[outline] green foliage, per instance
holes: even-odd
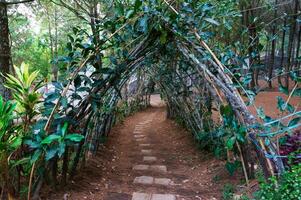
[[[15,126],[13,126],[14,113],[16,105],[9,101],[7,102],[6,103],[0,95],[0,154],[3,153],[7,155],[11,152],[17,149],[21,145],[22,141],[21,136],[19,135],[17,130]]]
[[[223,190],[222,195],[222,199],[225,200],[233,200],[234,192],[235,189],[233,185],[231,184],[225,184]]]
[[[12,154],[14,152],[21,146],[22,142],[22,136],[19,132],[19,131],[18,127],[13,125],[14,114],[14,110],[16,105],[10,102],[11,101],[5,102],[1,96],[0,97],[0,184],[2,188],[1,187],[2,190],[7,189],[9,194],[8,193],[9,196],[14,195],[10,193],[12,188],[11,187],[11,181],[12,179],[9,174],[11,168],[9,168],[10,161],[10,157]]]
[[[235,161],[233,162],[227,162],[225,166],[230,175],[233,176],[235,171],[241,167],[241,165],[239,161]]]
[[[77,134],[73,133],[72,134],[68,134],[68,123],[64,123],[63,127],[59,125],[56,132],[52,134],[48,135],[43,134],[37,135],[35,136],[33,140],[26,140],[25,142],[28,146],[34,150],[34,152],[31,158],[31,162],[33,163],[37,161],[40,157],[40,156],[45,155],[46,162],[57,156],[60,158],[65,152],[66,146],[69,145],[73,145],[77,143],[82,141],[85,137],[82,135]]]
[[[196,66],[181,53],[182,45],[192,46],[188,54],[204,64],[210,72],[214,77],[219,71],[211,64],[212,56],[199,45],[200,41],[194,34],[199,34],[202,40],[210,46],[226,69],[223,74],[216,77],[230,75],[236,88],[253,102],[256,91],[243,89],[252,82],[252,73],[242,74],[242,65],[247,66],[245,58],[255,59],[264,48],[263,44],[267,42],[260,26],[255,26],[259,34],[250,35],[248,29],[252,24],[241,24],[241,8],[252,6],[247,1],[225,0],[192,1],[188,0],[178,1],[170,5],[163,1],[152,0],[148,1],[137,0],[127,1],[118,0],[109,4],[104,1],[90,6],[89,1],[78,2],[78,10],[65,6],[91,26],[93,35],[85,26],[78,26],[65,31],[70,21],[56,16],[63,11],[47,1],[39,2],[44,6],[38,16],[44,20],[41,33],[36,35],[28,31],[19,31],[19,27],[28,26],[29,20],[25,18],[12,26],[13,37],[13,51],[15,63],[26,61],[30,64],[31,70],[24,64],[20,69],[16,68],[16,77],[9,74],[6,85],[13,91],[19,116],[23,118],[25,125],[24,132],[28,133],[25,144],[30,148],[31,163],[42,164],[36,168],[41,171],[45,166],[58,164],[56,158],[68,157],[68,147],[76,146],[75,168],[82,153],[82,147],[92,146],[96,151],[100,141],[111,127],[116,116],[120,119],[142,108],[141,102],[138,98],[118,106],[118,98],[122,97],[121,90],[124,84],[138,68],[144,68],[146,73],[150,73],[160,86],[173,110],[176,119],[194,133],[196,139],[202,147],[211,150],[221,157],[228,151],[232,151],[237,155],[237,145],[246,143],[247,128],[240,122],[230,105],[221,106],[219,111],[224,119],[219,128],[211,125],[212,104],[210,99],[200,98],[209,96],[208,87],[202,82],[204,78],[201,74],[196,80],[191,80],[193,86],[187,86],[187,78],[199,73],[201,66]],[[40,96],[36,90],[41,86],[36,80],[39,73],[35,71],[30,74],[33,69],[41,68],[42,77],[48,77],[50,70],[50,63],[54,67],[60,67],[59,82],[54,82],[54,92],[47,94],[43,109],[38,108]],[[299,125],[299,118],[292,119],[286,126],[267,116],[261,109],[257,111],[265,124],[264,133],[258,136],[263,136],[267,145],[272,141],[267,136],[276,135],[280,133],[271,131],[278,127],[281,133],[291,130]],[[278,106],[281,111],[293,113],[296,108],[278,97]],[[240,162],[226,163],[227,170],[232,174],[240,166]],[[224,199],[230,199],[233,194],[233,188],[225,186]],[[98,16],[88,12],[94,9],[111,8]],[[255,63],[251,69],[260,69],[262,63]],[[226,88],[231,85],[226,78],[222,80]],[[288,89],[281,85],[280,90],[288,95]],[[69,41],[64,50],[62,46],[68,36]],[[252,16],[248,21],[254,23],[259,21]],[[42,114],[33,125],[33,119],[38,114]],[[17,148],[20,143],[19,139],[13,147]],[[65,56],[58,57],[58,53],[64,53]],[[21,32],[25,40],[17,35]],[[301,91],[297,90],[294,95],[298,95]],[[258,42],[249,40],[257,38]],[[64,163],[70,161],[64,158]],[[68,91],[63,89],[70,86]],[[66,95],[61,97],[67,91]]]
[[[282,174],[280,178],[278,179],[275,177],[270,178],[269,181],[261,183],[260,185],[260,189],[256,194],[256,199],[264,200],[290,200],[294,199],[299,200],[301,199],[301,175],[300,177],[301,171],[301,164],[300,164],[293,166],[283,174]]]
[[[40,71],[35,71],[31,73],[29,71],[29,66],[23,63],[20,68],[14,67],[16,75],[15,76],[8,74],[6,78],[6,82],[5,86],[11,90],[13,97],[17,104],[17,111],[20,116],[24,116],[25,123],[31,123],[31,120],[39,113],[38,108],[38,104],[40,101],[41,96],[38,91],[42,86],[42,81],[37,82],[37,78]]]

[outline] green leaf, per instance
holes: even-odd
[[[260,119],[265,119],[266,116],[262,107],[259,107],[257,110],[257,114]]]
[[[118,2],[116,6],[115,5],[116,9],[115,7],[115,11],[119,16],[123,16],[124,14],[124,5],[123,7],[122,3]]]
[[[234,114],[232,109],[230,105],[222,106],[224,105],[220,106],[220,111],[223,116],[227,116],[228,117],[233,115]]]
[[[301,97],[301,88],[297,88],[294,92],[293,95],[296,96]]]
[[[238,169],[239,165],[239,161],[234,161],[236,162],[231,163],[233,162],[227,162],[225,166],[230,175],[233,176],[235,171]]]
[[[145,33],[148,31],[148,17],[146,14],[144,17],[140,19],[139,24],[139,26],[142,32]]]
[[[48,161],[53,158],[56,154],[58,150],[57,148],[50,148],[52,149],[48,149],[46,152],[45,158],[47,162]]]
[[[128,19],[130,18],[134,15],[135,11],[134,10],[131,10],[127,11],[125,18]]]
[[[58,156],[60,157],[64,154],[65,150],[66,144],[62,142],[63,143],[60,143],[58,151]]]
[[[63,108],[67,108],[68,106],[68,99],[66,97],[62,97],[60,103],[61,101],[61,104]]]
[[[296,110],[295,109],[292,105],[288,103],[286,108],[288,111],[288,112],[292,113]]]
[[[25,144],[29,146],[30,148],[35,149],[40,147],[40,143],[35,141],[29,140],[25,140],[24,143]]]
[[[66,136],[65,139],[68,140],[72,141],[73,142],[79,142],[84,139],[84,136],[79,134],[70,134]]]
[[[277,106],[279,110],[283,112],[284,111],[286,106],[286,102],[284,101],[282,97],[278,96],[277,97]]]
[[[215,20],[211,18],[204,18],[204,20],[212,24],[219,26],[220,25],[219,22],[218,22]]]
[[[81,77],[79,76],[77,76],[74,81],[74,85],[76,89],[77,88],[81,86]]]
[[[136,12],[137,12],[137,11],[142,5],[142,1],[140,0],[136,0],[135,3],[134,8]]]
[[[266,137],[264,141],[265,141],[265,143],[267,146],[270,145],[270,140]]]
[[[42,150],[38,149],[33,153],[33,154],[31,158],[31,164],[36,162],[38,160],[42,153]]]
[[[164,31],[161,31],[160,39],[160,43],[162,44],[166,44],[167,40],[167,32],[163,30]]]
[[[236,135],[238,141],[242,143],[246,142],[245,141],[246,129],[244,127],[240,127],[238,133]]]
[[[47,136],[46,138],[42,140],[41,144],[49,144],[56,140],[62,139],[61,138],[61,136],[52,134],[52,135]]]
[[[68,127],[68,123],[66,122],[65,122],[61,130],[62,136],[64,137],[66,135]]]
[[[226,141],[226,146],[228,150],[232,150],[234,146],[236,139],[236,137],[234,136],[230,138]]]
[[[289,122],[288,127],[292,127],[297,125],[299,122],[301,118],[301,117],[297,117],[293,119]]]
[[[10,147],[14,148],[15,149],[19,148],[21,146],[22,142],[22,137],[16,137],[12,140],[12,144],[11,142]]]
[[[22,165],[29,162],[30,161],[30,157],[26,157],[24,158],[23,158],[13,163],[13,165],[11,167],[13,168],[19,165]]]
[[[289,93],[288,88],[283,86],[284,85],[280,85],[279,87],[279,91],[287,95],[289,95]]]

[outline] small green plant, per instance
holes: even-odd
[[[285,172],[279,179],[278,181],[276,177],[274,177],[270,178],[269,181],[261,183],[260,185],[260,189],[256,194],[256,199],[265,200],[301,200],[301,168],[301,164],[299,164],[291,167],[291,169]]]
[[[18,131],[17,127],[13,125],[14,114],[13,113],[15,109],[16,105],[9,101],[5,103],[3,99],[0,95],[0,185],[2,189],[2,193],[6,194],[8,199],[13,199],[14,193],[14,188],[12,184],[11,178],[9,174],[10,170],[9,162],[10,158],[15,151],[19,148],[22,142],[22,138]]]
[[[215,175],[212,179],[212,181],[217,182],[218,182],[222,179],[221,178],[219,175]]]
[[[59,125],[56,132],[47,136],[45,133],[41,134],[35,136],[33,140],[26,140],[25,143],[31,148],[35,150],[32,156],[31,161],[32,163],[36,162],[45,152],[45,158],[47,162],[56,156],[61,157],[65,152],[67,146],[70,146],[74,144],[79,142],[85,138],[83,137],[85,136],[74,133],[72,134],[68,134],[68,126],[69,126],[67,122],[65,122],[63,126]]]
[[[31,73],[29,71],[29,66],[23,63],[20,68],[14,66],[16,76],[9,74],[4,78],[6,78],[6,82],[5,86],[12,91],[13,98],[16,102],[16,110],[18,114],[22,119],[23,129],[26,133],[29,129],[29,127],[33,122],[34,117],[39,114],[38,105],[40,101],[41,94],[37,91],[42,87],[42,81],[37,82],[37,78],[40,71],[35,71]]]
[[[225,184],[223,190],[222,195],[222,199],[225,200],[232,200],[234,196],[234,186],[231,184]]]

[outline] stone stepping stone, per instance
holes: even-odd
[[[176,196],[171,194],[154,194],[140,193],[134,192],[132,198],[132,200],[176,200]]]
[[[135,165],[133,168],[133,170],[148,170],[156,172],[166,173],[167,171],[167,167],[163,165]]]
[[[142,134],[143,132],[143,130],[134,130],[133,133],[136,134]]]
[[[142,138],[135,138],[136,141],[141,142],[146,140],[148,138],[144,137]]]
[[[152,145],[150,144],[139,144],[139,146],[144,147],[148,147]]]
[[[145,155],[150,155],[152,152],[152,150],[147,150],[143,149],[142,148],[141,153]]]
[[[147,136],[144,135],[134,135],[135,138],[143,138]]]
[[[132,198],[132,200],[151,200],[151,194],[142,193],[138,193],[134,192]]]
[[[152,194],[151,199],[152,200],[176,200],[176,196],[171,194]]]
[[[148,165],[135,165],[133,168],[133,170],[149,170],[150,166]]]
[[[141,177],[136,177],[134,180],[134,184],[145,184],[150,185],[154,183],[154,178],[149,176],[139,176]]]
[[[172,185],[173,183],[171,179],[165,178],[155,178],[154,180],[154,184],[168,186],[168,185]]]
[[[147,140],[147,138],[135,138],[137,142],[143,142]]]
[[[137,125],[139,126],[140,125],[145,125],[150,123],[151,122],[153,121],[151,120],[146,120],[146,121],[138,123]]]
[[[158,161],[157,160],[157,158],[153,156],[144,156],[143,159],[143,161],[150,162]]]
[[[149,185],[154,184],[166,186],[170,185],[174,182],[171,181],[171,179],[165,178],[154,178],[150,176],[139,176],[141,177],[136,177],[134,180],[134,184],[145,184]]]
[[[157,172],[161,172],[166,173],[167,171],[167,167],[164,165],[150,165],[149,168],[149,170]]]

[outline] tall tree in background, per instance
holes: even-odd
[[[58,71],[59,71],[56,60],[58,56],[58,10],[56,5],[51,5],[50,3],[44,2],[40,2],[40,6],[43,8],[43,12],[47,18],[48,26],[48,34],[51,52],[51,65],[53,77],[53,80],[56,81],[58,80]]]
[[[297,20],[299,5],[299,0],[294,0],[293,3],[293,9],[292,16],[290,19],[290,31],[288,44],[287,55],[286,77],[285,81],[285,85],[288,89],[289,87],[289,72],[292,68],[292,66],[294,62],[294,52],[295,48],[294,47],[296,35]]]
[[[251,80],[250,87],[253,88],[257,85],[258,77],[259,70],[258,67],[260,63],[260,55],[259,42],[259,38],[258,34],[259,30],[257,18],[257,12],[256,14],[257,9],[260,5],[262,3],[261,0],[241,0],[239,1],[240,5],[240,9],[242,9],[242,23],[246,28],[248,32],[248,48],[249,68],[252,79]]]
[[[275,63],[275,59],[276,43],[277,42],[276,39],[277,21],[276,19],[277,17],[277,8],[278,0],[275,0],[274,17],[275,20],[274,21],[272,27],[272,34],[271,32],[272,41],[270,57],[268,77],[269,88],[272,88],[272,80],[274,68]]]
[[[102,15],[101,10],[106,9],[107,11],[109,7],[112,6],[113,2],[112,0],[108,1],[98,0],[50,0],[55,4],[61,6],[67,9],[72,12],[75,16],[89,25],[94,39],[94,42],[97,46],[101,43],[99,26],[102,21],[107,17],[106,15]],[[94,67],[99,70],[102,66],[102,62],[99,56],[99,60]],[[109,12],[105,12],[103,13],[107,13]]]
[[[10,72],[11,64],[12,66],[11,60],[10,41],[9,36],[8,15],[7,16],[8,5],[11,5],[20,3],[24,3],[33,1],[33,0],[13,1],[0,0],[0,72],[5,75],[6,74]],[[0,95],[2,95],[5,99],[9,99],[10,95],[9,91],[3,86],[4,80],[4,79],[1,75],[0,78]]]

